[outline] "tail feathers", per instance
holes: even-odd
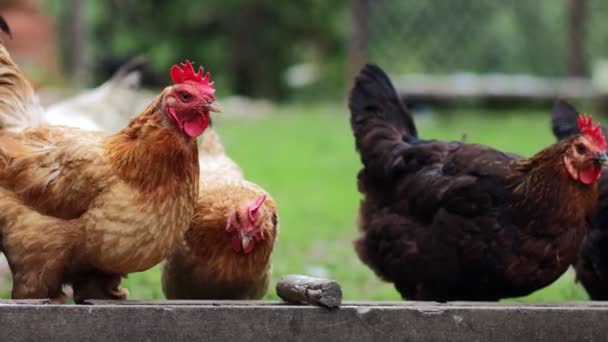
[[[34,126],[45,123],[42,107],[36,94],[32,86],[12,59],[3,43],[0,47],[0,129],[17,131],[27,127]],[[0,29],[10,35],[10,30],[5,20],[0,15]]]
[[[112,87],[129,88],[137,90],[141,85],[141,80],[142,74],[141,69],[146,63],[146,59],[142,56],[136,56],[120,67],[113,75],[105,84]]]
[[[417,131],[412,116],[400,99],[388,76],[379,67],[372,65],[366,65],[356,78],[354,86],[350,93],[349,106],[351,114],[351,126],[355,135],[356,145],[361,155],[362,160],[367,169],[372,169],[378,171],[380,176],[386,176],[397,170],[403,162],[401,157],[403,150],[409,146],[406,142],[417,140]]]
[[[557,100],[553,107],[551,116],[552,122],[552,129],[553,133],[558,140],[563,140],[580,133],[578,126],[578,111],[570,104],[562,100]]]
[[[359,130],[366,126],[370,119],[373,118],[384,120],[405,136],[417,137],[417,131],[412,117],[400,99],[390,80],[383,70],[374,65],[366,65],[356,78],[354,87],[351,91],[349,101],[349,106],[351,113],[351,124],[356,136]]]

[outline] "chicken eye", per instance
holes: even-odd
[[[185,92],[181,92],[179,95],[182,100],[186,102],[188,102],[192,97],[189,93]]]
[[[576,152],[581,155],[585,154],[587,152],[587,148],[582,144],[575,144]]]

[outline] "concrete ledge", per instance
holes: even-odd
[[[276,302],[203,301],[123,302],[95,302],[90,305],[50,305],[43,301],[0,301],[0,341],[237,341],[468,341],[605,341],[608,335],[608,303],[593,302],[527,305],[476,303],[451,303],[445,304],[414,302],[395,303],[391,302],[347,302],[339,309],[331,310],[317,307],[288,305]]]

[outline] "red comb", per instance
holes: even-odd
[[[599,123],[594,127],[592,114],[588,116],[590,117],[585,117],[583,114],[578,116],[578,125],[580,132],[588,138],[601,150],[605,150],[608,146],[607,144]]]
[[[262,205],[266,199],[266,194],[262,194],[254,203],[249,205],[248,208],[248,213],[249,219],[253,222],[257,221],[255,216],[256,216],[259,209]]]
[[[185,63],[181,63],[181,67],[177,65],[173,65],[170,70],[170,76],[174,83],[178,84],[186,82],[191,82],[195,83],[201,87],[205,91],[211,95],[215,92],[214,82],[210,82],[210,74],[208,71],[205,75],[203,68],[200,66],[198,72],[195,72],[193,67],[190,61],[187,59]]]

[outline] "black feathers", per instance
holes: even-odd
[[[578,122],[578,113],[575,108],[565,101],[559,100],[556,101],[552,110],[552,129],[554,134],[559,140],[563,140],[579,133]]]
[[[520,158],[485,146],[455,142],[427,141],[420,139],[411,114],[403,104],[385,73],[379,67],[367,65],[356,78],[349,102],[351,125],[363,165],[358,177],[358,188],[364,196],[359,214],[360,236],[355,242],[355,249],[361,260],[385,280],[392,282],[403,297],[416,300],[496,300],[500,298],[525,295],[551,283],[563,273],[576,256],[586,222],[564,217],[565,210],[554,207],[547,211],[535,210],[537,203],[552,203],[527,192],[548,189],[564,189],[557,174],[540,173],[543,177],[532,177],[554,183],[517,188],[521,184],[526,184],[527,174],[515,167]],[[515,189],[523,190],[523,194],[514,194]],[[556,155],[559,163],[563,164],[561,155]],[[555,170],[552,164],[547,170]]]
[[[371,118],[376,117],[387,121],[403,135],[417,137],[417,131],[411,115],[400,100],[398,95],[387,75],[378,67],[374,65],[366,65],[356,78],[354,87],[351,92],[349,102],[349,108],[353,114],[351,117],[351,124],[356,135],[359,127]]]

